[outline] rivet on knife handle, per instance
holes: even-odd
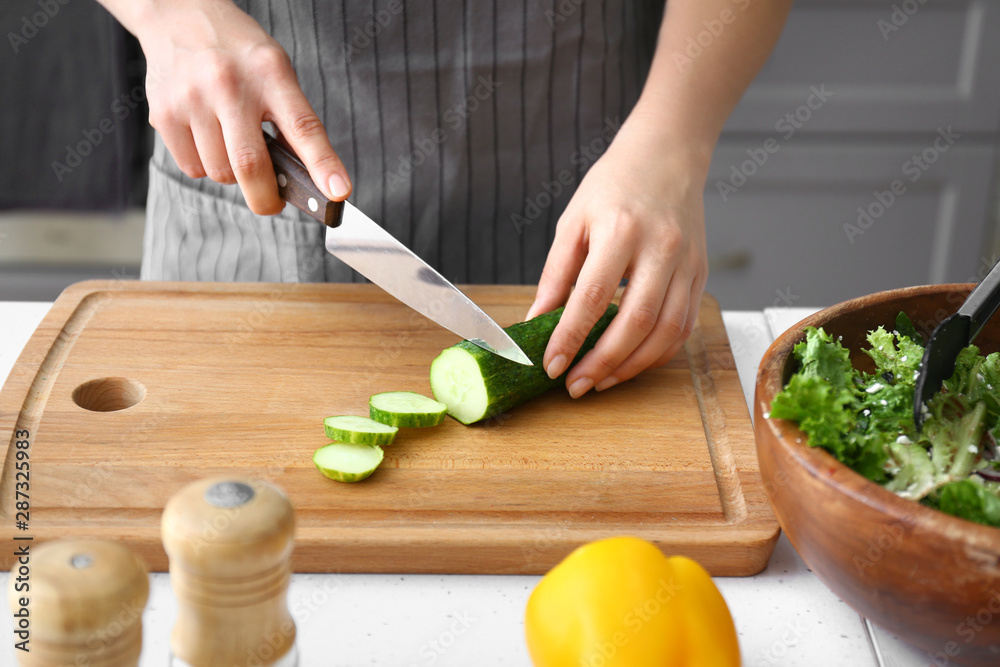
[[[314,183],[306,168],[297,157],[268,134],[264,133],[265,141],[278,181],[279,194],[283,199],[297,207],[308,215],[330,227],[336,227],[340,225],[344,202],[335,202],[328,199]]]

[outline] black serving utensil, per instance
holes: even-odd
[[[926,346],[919,368],[914,399],[914,421],[918,430],[922,427],[925,403],[941,388],[943,381],[953,374],[957,357],[961,350],[970,344],[1000,305],[1000,262],[998,262],[987,275],[972,291],[956,313],[943,320],[935,329]]]

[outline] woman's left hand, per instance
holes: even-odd
[[[610,303],[623,279],[628,279],[617,316],[595,346],[568,374],[566,386],[575,399],[595,387],[599,392],[671,360],[694,328],[708,272],[704,225],[703,191],[709,156],[667,136],[656,136],[655,125],[633,113],[605,153],[589,170],[560,219],[528,319],[565,304],[565,311],[549,342],[543,360],[549,377],[561,376],[579,350],[586,336]]]

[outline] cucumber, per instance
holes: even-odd
[[[420,394],[405,392],[385,392],[371,396],[369,400],[370,418],[378,422],[395,427],[423,427],[438,426],[443,420],[448,406],[444,404]]]
[[[392,443],[399,429],[365,417],[345,415],[327,417],[324,421],[325,434],[332,440],[344,443],[357,443],[384,446]]]
[[[469,424],[501,414],[565,382],[565,374],[553,380],[548,377],[542,364],[545,348],[563,312],[563,307],[504,329],[534,363],[531,367],[522,365],[485,350],[467,341],[446,349],[431,363],[430,384],[435,398],[447,405],[448,414],[464,424]],[[592,348],[611,322],[619,309],[612,303],[595,325],[567,371]]]
[[[383,450],[377,445],[372,445],[356,443],[332,443],[317,450],[313,456],[313,461],[322,474],[331,479],[343,482],[358,482],[372,474],[382,461],[384,456]]]

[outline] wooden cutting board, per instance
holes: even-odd
[[[205,476],[232,475],[264,477],[287,491],[296,510],[295,570],[316,572],[543,573],[581,543],[612,535],[634,534],[656,542],[666,553],[693,556],[715,575],[751,575],[764,569],[779,533],[759,476],[751,423],[716,301],[706,296],[697,327],[681,353],[666,366],[602,393],[590,393],[576,402],[559,388],[486,424],[468,427],[448,418],[439,428],[402,430],[376,473],[362,483],[344,484],[324,478],[310,462],[313,451],[327,443],[321,420],[331,414],[366,414],[369,394],[408,389],[429,395],[428,369],[433,358],[459,339],[370,285],[230,284],[110,281],[78,283],[62,294],[28,343],[0,394],[0,441],[7,447],[0,487],[0,539],[100,538],[124,541],[155,571],[167,568],[158,525],[165,502],[185,484]],[[503,326],[521,320],[533,298],[533,287],[471,286],[465,292]],[[29,440],[29,485],[18,477],[18,440]],[[17,511],[17,490],[29,493],[28,529],[19,531]],[[11,567],[14,549],[3,549],[0,567]]]

